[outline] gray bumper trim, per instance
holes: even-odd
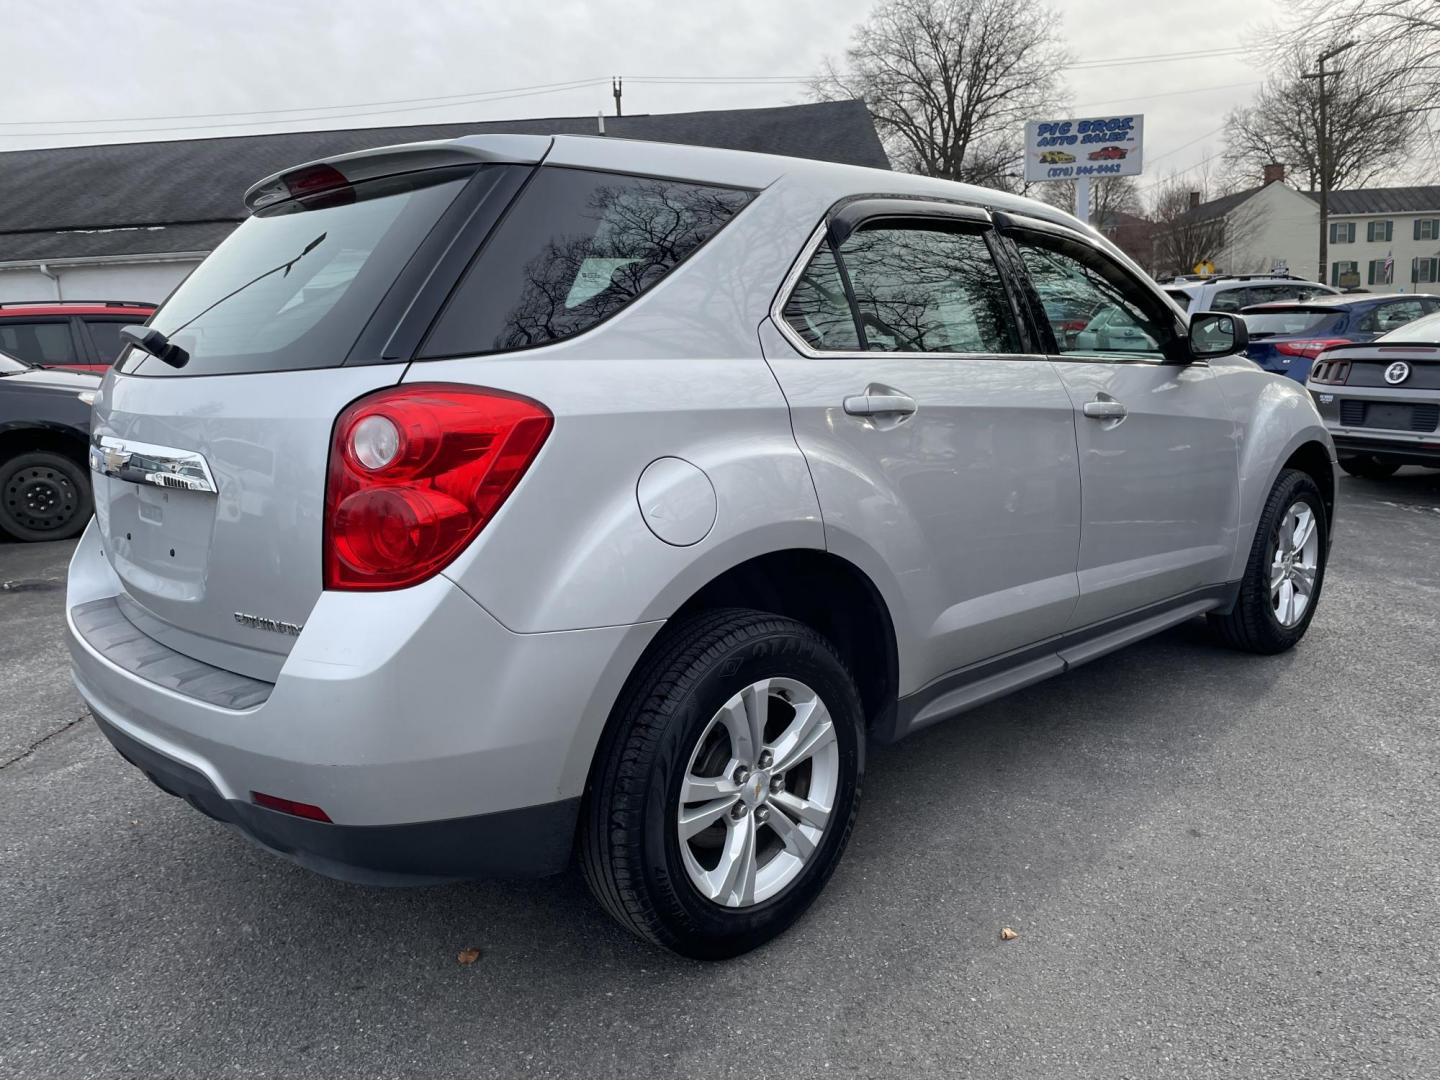
[[[87,643],[108,661],[144,680],[215,706],[236,711],[258,707],[269,698],[273,684],[219,668],[177,652],[143,633],[126,618],[113,596],[78,605],[70,613],[74,626]]]

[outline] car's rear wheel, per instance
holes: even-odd
[[[29,451],[0,462],[0,533],[22,541],[64,540],[79,535],[91,513],[93,504],[89,480],[83,468],[69,457],[52,451]]]
[[[670,628],[627,688],[596,760],[581,829],[582,865],[595,896],[620,923],[642,937],[695,959],[723,959],[755,948],[790,926],[819,894],[841,856],[854,820],[863,768],[863,715],[855,685],[834,647],[813,629],[794,620],[756,611],[729,609],[701,615]]]
[[[1381,459],[1372,455],[1340,455],[1337,462],[1345,472],[1353,476],[1369,479],[1384,479],[1393,475],[1401,467],[1398,463]]]
[[[1209,617],[1212,626],[1225,643],[1247,651],[1272,654],[1291,648],[1303,637],[1315,613],[1320,596],[1328,552],[1328,520],[1319,489],[1312,477],[1296,469],[1281,472],[1262,512],[1236,602],[1230,612]]]

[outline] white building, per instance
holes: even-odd
[[[1283,183],[1283,167],[1269,166],[1264,185],[1202,204],[1198,199],[1181,221],[1190,229],[1203,229],[1209,221],[1215,226],[1206,233],[1214,253],[1209,256],[1219,272],[1232,274],[1263,273],[1283,266],[1295,276],[1343,287],[1353,283],[1366,290],[1440,293],[1440,186],[1341,190],[1330,193],[1328,266],[1318,267],[1319,213],[1318,192],[1299,192]]]

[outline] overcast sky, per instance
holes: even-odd
[[[329,3],[258,0],[0,0],[4,47],[0,60],[0,149],[450,121],[582,115],[613,111],[608,76],[624,74],[626,113],[683,111],[786,104],[805,100],[804,87],[794,82],[643,82],[642,77],[768,78],[810,75],[826,54],[838,56],[874,0],[670,0],[666,2],[595,0],[347,0]],[[1248,101],[1263,74],[1241,54],[1180,58],[1157,63],[1093,66],[1110,59],[1230,49],[1247,44],[1264,21],[1279,17],[1278,0],[1209,0],[1199,5],[1147,0],[1055,0],[1076,65],[1066,73],[1076,116],[1134,110],[1145,114],[1146,185],[1171,172],[1195,169],[1223,148],[1219,128],[1228,109]],[[439,107],[424,99],[454,98]]]

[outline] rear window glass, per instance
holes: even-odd
[[[1333,313],[1298,310],[1300,311],[1285,311],[1261,314],[1249,313],[1243,315],[1249,334],[1253,336],[1267,335],[1273,336],[1305,333],[1336,317]]]
[[[0,320],[0,349],[31,363],[39,365],[77,363],[68,319],[46,322],[24,322],[16,320]]]
[[[753,192],[641,177],[553,167],[540,169],[462,279],[420,352],[425,357],[466,355],[542,345],[584,331],[620,310],[654,285],[718,231],[751,199]]]
[[[436,170],[366,182],[342,191],[282,203],[247,218],[179,287],[150,322],[190,356],[185,366],[178,369],[134,349],[128,350],[121,369],[145,375],[212,375],[339,366],[401,270],[467,180],[472,171]]]

